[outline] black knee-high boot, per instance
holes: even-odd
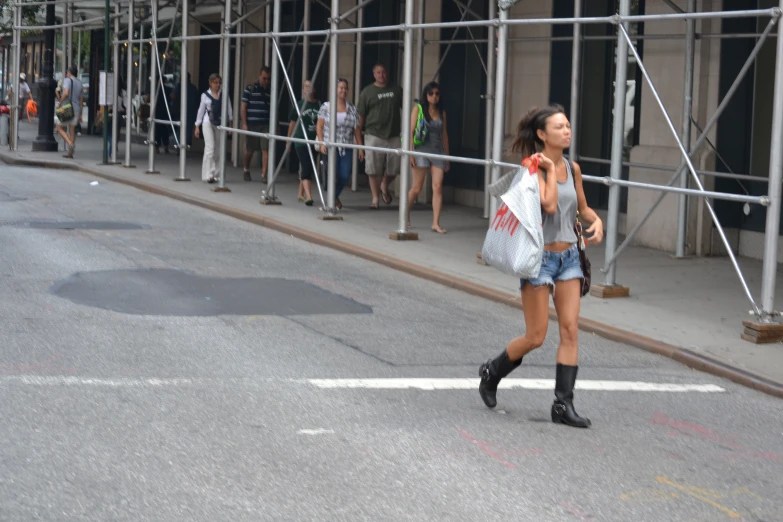
[[[493,409],[497,404],[496,395],[497,391],[497,387],[501,379],[505,377],[521,364],[522,358],[517,361],[510,361],[505,349],[495,360],[491,359],[481,365],[479,369],[479,375],[481,379],[479,387],[479,393],[486,406]]]
[[[578,371],[578,366],[571,366],[563,365],[558,363],[556,370],[555,400],[551,409],[551,418],[554,423],[560,423],[574,427],[587,428],[591,426],[591,421],[578,415],[573,406],[573,392]]]

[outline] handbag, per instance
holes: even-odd
[[[538,277],[540,270],[544,247],[543,232],[541,224],[540,191],[536,165],[519,167],[515,173],[510,189],[501,196],[502,203],[489,226],[482,249],[482,259],[489,265],[506,274],[525,279]]]
[[[591,278],[591,264],[587,256],[586,251],[587,241],[584,236],[581,222],[579,218],[579,212],[577,211],[574,225],[574,229],[577,239],[577,247],[579,252],[581,269],[583,274],[581,293],[582,298],[590,292]],[[576,189],[575,179],[573,167],[569,159],[567,164],[571,173],[575,189]]]

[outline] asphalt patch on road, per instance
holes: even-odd
[[[283,316],[349,314],[372,314],[372,308],[356,301],[325,290],[310,283],[297,280],[274,278],[230,278],[206,277],[178,270],[155,269],[151,270],[117,270],[77,273],[55,284],[50,290],[56,295],[77,304],[133,315],[176,316],[216,316],[220,315]]]

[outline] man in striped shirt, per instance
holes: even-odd
[[[242,123],[243,130],[254,132],[269,133],[270,103],[270,87],[271,71],[269,67],[262,67],[259,74],[258,82],[247,86],[243,92],[241,109]],[[246,142],[244,160],[244,181],[251,181],[250,168],[250,163],[255,152],[260,152],[262,156],[262,181],[266,182],[268,167],[268,139],[251,136],[245,136]]]

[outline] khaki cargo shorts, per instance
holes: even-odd
[[[268,139],[260,137],[245,135],[246,144],[245,147],[247,152],[256,152],[268,149]],[[265,124],[256,124],[248,125],[248,131],[253,132],[269,133],[269,123]]]
[[[365,153],[365,171],[367,175],[386,175],[392,177],[399,175],[401,164],[401,156],[395,151],[383,152],[367,151]],[[400,137],[394,137],[387,139],[380,138],[366,133],[365,138],[365,145],[369,146],[393,149],[399,149],[401,146]]]

